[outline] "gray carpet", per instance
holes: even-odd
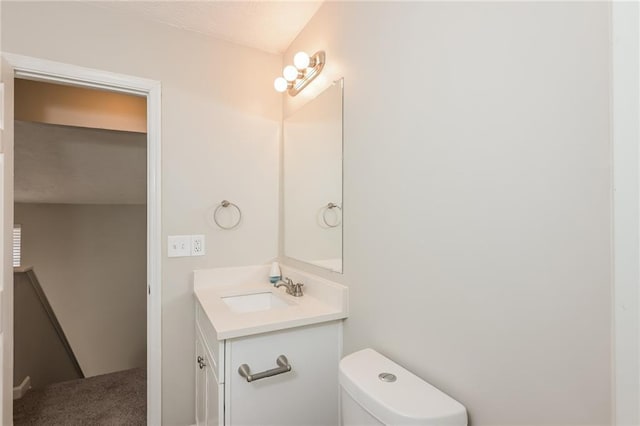
[[[42,389],[29,391],[23,398],[14,401],[14,425],[98,425],[103,426],[146,425],[146,373],[144,369],[133,369],[104,375],[54,384]]]

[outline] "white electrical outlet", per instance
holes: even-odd
[[[192,235],[191,238],[191,256],[203,256],[205,253],[205,236],[203,235]]]
[[[191,256],[191,236],[187,235],[178,235],[176,236],[168,236],[168,257],[180,257]]]

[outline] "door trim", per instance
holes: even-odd
[[[161,83],[158,81],[93,69],[9,53],[1,54],[15,70],[14,77],[40,81],[106,90],[143,96],[147,98],[147,280],[148,287],[147,308],[147,425],[162,425],[162,383],[161,379],[162,367],[161,322],[162,318],[161,295],[161,180]],[[13,191],[4,194],[4,201],[13,204]],[[3,381],[8,380],[12,382],[13,378],[4,377]],[[13,341],[4,343],[14,346]],[[4,268],[14,268],[5,264]],[[12,299],[4,303],[13,303]]]
[[[613,2],[611,6],[612,40],[612,50],[611,121],[613,178],[612,207],[613,221],[612,238],[613,279],[612,328],[612,425],[640,425],[640,173],[639,146],[640,124],[640,9],[637,2]]]

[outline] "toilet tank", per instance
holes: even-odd
[[[392,426],[467,426],[467,415],[465,407],[460,403],[436,388],[372,349],[364,349],[344,357],[340,362],[339,375],[341,390],[341,417],[343,426],[385,425]]]

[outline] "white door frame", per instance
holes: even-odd
[[[612,94],[611,98],[613,185],[613,257],[613,305],[613,335],[612,386],[613,424],[623,426],[640,424],[640,156],[640,10],[638,2],[616,2],[612,2]]]
[[[147,277],[148,290],[147,305],[147,424],[155,426],[162,424],[161,417],[162,410],[161,373],[161,206],[161,83],[157,81],[66,64],[8,53],[2,53],[3,58],[15,69],[14,77],[93,88],[145,96],[147,100]],[[13,191],[4,194],[4,202],[13,205]],[[13,306],[13,300],[4,300],[5,306]],[[12,277],[12,265],[5,262],[4,268],[10,268]],[[8,380],[13,382],[13,377],[2,377],[3,382]],[[13,346],[13,341],[9,342],[3,344]],[[13,145],[13,140],[4,142]]]

